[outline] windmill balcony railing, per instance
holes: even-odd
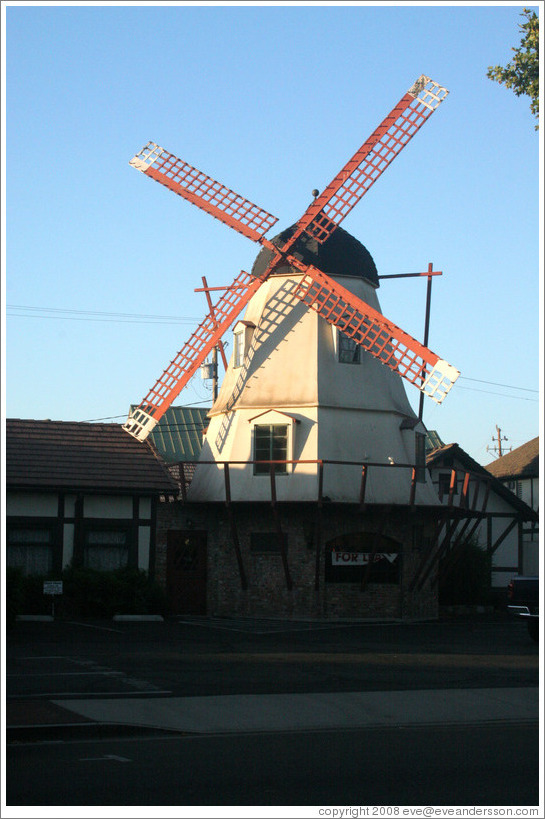
[[[406,484],[406,504],[411,507],[415,506],[417,484],[425,482],[426,466],[417,466],[413,463],[394,463],[350,461],[329,459],[273,460],[263,460],[232,460],[228,461],[204,460],[179,462],[179,476],[180,494],[182,502],[187,502],[188,489],[197,466],[214,466],[223,472],[224,490],[224,502],[229,506],[233,501],[231,487],[232,469],[251,468],[259,467],[259,479],[269,478],[270,493],[268,500],[274,507],[277,502],[277,481],[294,474],[299,466],[316,466],[316,476],[317,484],[315,501],[320,507],[329,502],[329,498],[324,493],[324,476],[328,467],[345,467],[359,470],[358,505],[362,511],[368,501],[367,492],[368,479],[371,472],[386,470],[403,470],[407,473]],[[451,474],[450,487],[446,496],[441,497],[437,494],[438,506],[456,508],[467,513],[476,512],[476,497],[479,485],[483,480],[482,476],[473,476],[468,472],[463,473],[462,487],[455,505],[454,500],[455,490],[459,473],[453,469]],[[475,478],[477,486],[470,509],[470,484]]]

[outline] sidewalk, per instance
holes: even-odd
[[[79,734],[101,729],[162,730],[200,734],[232,732],[293,731],[387,727],[442,724],[478,724],[500,722],[539,721],[539,688],[534,688],[460,689],[254,695],[161,698],[155,697],[64,700],[49,701],[23,700],[8,701],[6,710],[8,739],[58,734],[67,729]]]

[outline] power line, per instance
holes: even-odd
[[[127,417],[127,413],[121,414],[92,419],[87,419],[80,423],[90,423],[102,421],[113,420]],[[185,407],[195,407],[199,404],[206,403],[210,403],[206,400],[194,402],[187,404],[182,405]],[[209,406],[204,408],[205,410],[210,408]]]
[[[495,391],[483,390],[471,387],[465,387],[461,385],[457,388],[461,390],[476,391],[482,393],[500,396],[504,398],[512,398],[512,399],[528,401],[538,403],[538,398],[529,398],[517,395],[510,395],[507,393],[503,393]]]
[[[511,389],[515,389],[537,393],[540,391],[533,389],[527,388],[493,382],[472,378],[465,376],[460,376],[460,379],[486,384],[497,386],[505,387]]]
[[[70,309],[35,307],[24,305],[6,305],[6,310],[15,312],[6,312],[6,316],[25,318],[35,318],[65,320],[115,322],[116,323],[148,323],[171,324],[194,324],[200,319],[189,316],[158,315],[150,314],[122,313],[100,311],[90,311]]]

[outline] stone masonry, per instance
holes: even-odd
[[[155,578],[166,587],[166,547],[168,531],[193,529],[207,532],[207,614],[217,616],[247,615],[256,616],[392,619],[435,618],[438,613],[437,589],[433,571],[421,589],[410,591],[411,580],[431,544],[437,518],[437,510],[406,507],[367,507],[362,511],[354,504],[283,503],[274,507],[269,503],[237,503],[229,506],[217,503],[185,503],[177,501],[161,504],[158,509]],[[362,532],[380,552],[383,537],[398,554],[399,570],[395,582],[360,582],[364,567],[352,582],[337,582],[326,575],[326,560],[331,561],[331,543],[343,542],[343,549],[361,550],[358,545]],[[244,590],[234,544],[236,538],[239,544],[242,563],[247,585]],[[280,537],[285,538],[287,571],[280,550]]]

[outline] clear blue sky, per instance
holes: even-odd
[[[539,138],[528,100],[487,79],[487,66],[507,63],[519,42],[522,4],[446,5],[207,5],[32,5],[5,3],[6,218],[5,223],[6,417],[124,421],[131,403],[139,403],[206,312],[204,296],[194,293],[204,275],[211,286],[228,285],[241,269],[249,270],[259,247],[129,167],[128,160],[151,139],[280,218],[272,233],[294,222],[309,204],[313,187],[322,190],[422,72],[449,89],[448,97],[342,225],[371,251],[380,274],[424,271],[430,261],[444,276],[434,278],[429,346],[463,373],[441,407],[426,399],[423,421],[447,443],[457,442],[480,463],[489,464],[497,424],[513,448],[539,435],[539,224]],[[423,338],[426,280],[384,281],[378,291],[383,313],[415,337]],[[210,403],[211,387],[197,376],[176,403]],[[417,408],[419,392],[406,385],[412,404]]]

